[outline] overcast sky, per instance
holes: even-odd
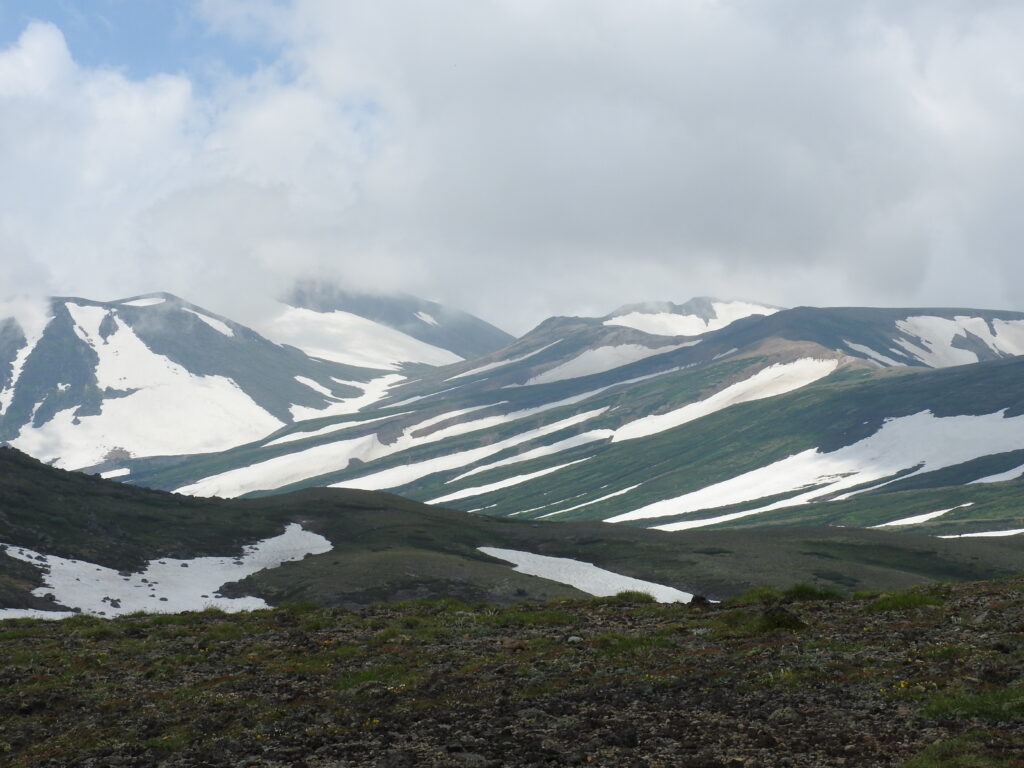
[[[754,299],[776,304],[1024,307],[1024,3],[971,0],[460,0],[347,2],[343,0],[182,0],[3,0],[0,4],[0,238],[5,294],[75,294],[103,300],[163,289],[244,321],[264,310],[265,302],[297,276],[322,276],[355,288],[406,291],[462,307],[518,334],[551,314],[604,314],[624,303],[708,295]]]

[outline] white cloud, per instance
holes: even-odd
[[[452,0],[437,3],[205,0],[201,17],[217,31],[271,43],[282,54],[270,67],[199,94],[182,75],[132,81],[115,72],[83,68],[72,61],[56,27],[36,24],[0,56],[0,162],[13,171],[0,187],[0,234],[28,288],[111,297],[145,290],[170,289],[226,313],[246,314],[238,296],[273,293],[273,286],[301,272],[321,272],[361,285],[402,288],[446,300],[518,330],[553,313],[606,312],[622,302],[712,293],[777,303],[970,304],[1024,308],[1024,227],[1016,210],[1024,163],[1022,136],[1024,10],[1011,3],[840,3],[661,2]]]

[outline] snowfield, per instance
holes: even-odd
[[[735,321],[753,315],[772,315],[779,309],[745,302],[711,302],[717,317],[707,320],[695,315],[686,315],[669,312],[646,313],[637,311],[614,317],[604,321],[604,325],[623,326],[632,328],[649,334],[669,336],[694,336],[723,328]]]
[[[605,346],[589,349],[569,360],[529,379],[525,384],[532,385],[549,383],[601,373],[651,357],[692,345],[700,342],[687,342],[687,343],[651,348],[636,344],[628,344]]]
[[[991,327],[983,317],[956,316],[952,319],[933,316],[911,316],[895,324],[902,333],[920,340],[921,346],[912,340],[896,339],[898,344],[923,363],[938,368],[979,362],[979,356],[969,349],[962,349],[954,346],[954,340],[968,341],[968,335],[982,342],[997,356],[1024,354],[1024,321],[1013,321],[993,320]]]
[[[676,522],[656,527],[670,531],[691,529],[733,520],[767,511],[798,505],[863,484],[886,479],[906,470],[909,476],[960,464],[981,456],[1024,448],[1024,416],[1006,418],[1003,411],[980,416],[935,417],[929,410],[887,420],[876,433],[856,443],[829,453],[811,449],[707,487],[609,518],[606,523],[651,519],[750,502],[773,495],[791,493],[796,495],[763,507],[706,518]]]
[[[676,602],[689,603],[694,595],[668,586],[624,576],[598,567],[592,564],[568,558],[546,556],[513,550],[489,547],[478,547],[479,551],[494,558],[513,563],[515,571],[568,585],[594,596],[611,596],[623,591],[638,591],[648,593],[659,602],[665,603]]]
[[[101,462],[109,450],[120,446],[135,456],[186,454],[219,451],[260,438],[284,425],[260,407],[229,378],[218,376],[196,376],[164,356],[153,353],[123,321],[113,314],[115,329],[105,340],[99,334],[99,325],[108,315],[107,308],[77,305],[69,302],[67,306],[75,323],[74,332],[97,352],[98,360],[95,371],[98,386],[129,392],[124,396],[103,399],[100,415],[76,416],[77,406],[58,412],[52,420],[36,428],[27,423],[10,445],[44,461],[55,461],[60,468],[72,469],[91,466]]]
[[[259,328],[260,332],[272,341],[297,347],[310,356],[356,366],[395,371],[402,362],[416,362],[439,366],[460,362],[463,358],[449,351],[426,343],[386,326],[347,312],[319,312],[307,309],[286,306],[277,316]]]
[[[704,399],[663,414],[652,415],[635,420],[615,430],[612,442],[617,442],[644,437],[668,430],[740,403],[752,401],[786,393],[800,388],[827,376],[836,370],[840,361],[804,358],[794,362],[769,366],[745,380],[732,385]]]
[[[92,615],[109,617],[138,611],[172,613],[213,607],[232,612],[269,607],[262,599],[253,597],[229,598],[216,594],[222,585],[239,580],[259,571],[277,567],[283,563],[330,551],[332,546],[329,540],[292,522],[280,535],[247,546],[237,557],[203,557],[184,560],[165,558],[151,561],[141,573],[125,574],[96,564],[41,554],[23,547],[7,546],[6,554],[40,568],[44,574],[44,585],[32,591],[37,596],[54,595],[58,604]],[[14,618],[18,616],[0,608],[0,618]],[[48,612],[38,612],[31,615],[49,617]],[[64,612],[55,617],[74,615]]]

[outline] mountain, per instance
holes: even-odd
[[[890,525],[941,535],[1011,533],[1024,527],[1019,492],[1024,469],[1024,358],[1018,357],[1024,313],[961,309],[789,309],[732,304],[737,319],[694,336],[654,334],[632,326],[680,331],[688,324],[731,317],[724,301],[701,300],[685,305],[638,305],[601,318],[553,317],[504,349],[461,363],[421,371],[357,414],[306,421],[230,450],[174,461],[124,461],[127,482],[197,495],[245,496],[327,486],[391,491],[410,498],[494,516],[549,520],[597,520],[670,530],[775,524]]]
[[[49,300],[44,319],[34,325],[14,318],[0,319],[0,439],[61,467],[99,467],[116,458],[218,451],[255,439],[307,415],[355,410],[382,390],[379,372],[310,357],[296,349],[274,344],[248,328],[170,294],[158,293],[108,303],[66,296]]]
[[[325,606],[354,607],[379,601],[443,597],[502,603],[642,590],[664,601],[687,601],[694,592],[719,599],[764,583],[786,588],[798,580],[845,588],[888,589],[945,580],[979,579],[1009,575],[1019,569],[1020,544],[1013,540],[937,540],[929,536],[874,530],[816,527],[781,527],[766,531],[699,531],[674,534],[584,522],[540,524],[526,520],[502,519],[433,507],[384,493],[334,489],[313,489],[256,499],[203,499],[134,487],[82,473],[55,469],[10,448],[0,448],[0,618],[65,615],[70,609],[107,617],[138,612],[174,612],[212,607],[234,612],[289,601],[312,601]]]
[[[512,336],[490,324],[465,312],[406,294],[377,295],[347,291],[326,283],[309,281],[298,283],[285,298],[280,312],[260,329],[271,339],[296,346],[315,357],[374,368],[395,370],[409,363],[444,365],[490,353],[514,341]]]

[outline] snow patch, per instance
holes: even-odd
[[[164,303],[166,300],[161,297],[147,297],[132,300],[119,302],[122,306],[141,307],[145,307],[152,306]]]
[[[460,490],[438,498],[432,499],[426,502],[430,504],[439,504],[485,494],[494,491],[520,484],[542,476],[550,474],[576,464],[586,461],[591,457],[581,459],[552,467],[521,475],[515,476],[482,486],[473,487]]]
[[[984,537],[1001,537],[1018,535],[1024,533],[1024,528],[1020,529],[1016,529],[996,531],[977,532],[971,533],[938,536],[938,538],[950,539],[957,538]]]
[[[662,603],[678,602],[689,603],[694,595],[668,586],[629,577],[606,570],[589,563],[567,558],[548,556],[513,550],[490,547],[478,547],[478,551],[495,558],[512,563],[515,571],[568,585],[593,596],[611,596],[623,591],[638,591],[647,593]]]
[[[130,468],[125,467],[106,471],[101,473],[101,478],[106,479],[112,479],[129,475],[131,471]]]
[[[191,313],[207,325],[222,334],[228,337],[234,337],[234,330],[224,322],[220,320],[186,307],[185,306],[184,311]]]
[[[829,453],[810,449],[765,466],[675,498],[667,499],[609,518],[606,523],[656,518],[745,503],[770,496],[805,491],[792,497],[758,508],[708,518],[671,523],[657,528],[672,531],[696,528],[733,520],[767,511],[804,504],[828,494],[886,478],[908,470],[907,477],[960,464],[982,456],[1024,448],[1024,416],[1005,418],[1005,411],[979,416],[936,417],[928,410],[912,415],[888,419],[876,433],[856,443]]]
[[[790,363],[776,364],[763,369],[746,380],[736,383],[709,397],[666,413],[644,417],[628,423],[615,431],[612,442],[634,439],[659,433],[711,414],[737,404],[779,395],[801,388],[829,375],[838,367],[838,361],[803,358]]]
[[[686,343],[652,348],[637,344],[628,344],[604,346],[586,350],[579,355],[528,380],[525,385],[544,384],[601,373],[654,356],[664,354],[699,342]]]
[[[299,524],[291,523],[282,534],[245,547],[241,555],[234,557],[202,557],[185,560],[166,558],[151,561],[141,573],[127,574],[88,562],[41,554],[26,548],[7,545],[6,554],[41,568],[44,572],[44,586],[33,589],[33,595],[42,596],[52,592],[58,603],[97,616],[113,616],[139,611],[170,613],[214,607],[229,612],[267,608],[265,601],[257,597],[228,598],[216,594],[222,585],[242,579],[254,573],[332,550],[332,545],[326,537],[304,530]]]
[[[844,339],[843,342],[848,348],[865,356],[881,365],[889,367],[904,366],[905,364],[894,360],[866,346]]]
[[[745,302],[712,302],[712,307],[717,317],[707,320],[695,315],[686,315],[669,312],[648,313],[637,311],[605,320],[603,325],[626,326],[649,334],[668,336],[694,336],[723,328],[735,321],[753,315],[770,315],[776,313],[778,309]]]
[[[430,325],[435,326],[439,326],[438,321],[434,317],[427,313],[420,311],[415,312],[415,316],[423,322]]]
[[[558,340],[523,355],[516,357],[504,359],[477,367],[444,380],[446,382],[478,374],[506,366],[511,364],[520,362],[535,356],[548,349],[562,340]]]
[[[976,484],[1002,482],[1016,479],[1024,475],[1024,465],[1017,467],[1004,472],[983,477],[970,482],[969,484]]]
[[[37,428],[25,424],[11,445],[44,461],[57,460],[57,467],[72,469],[99,464],[110,449],[119,446],[138,456],[186,454],[219,451],[257,439],[281,427],[282,423],[258,406],[232,379],[219,376],[196,376],[164,356],[153,353],[117,315],[112,315],[116,329],[104,341],[99,334],[99,326],[109,312],[106,308],[67,304],[77,334],[93,348],[98,357],[95,373],[98,386],[131,391],[127,396],[104,399],[98,415],[75,416],[76,406],[59,412],[51,420]]]
[[[386,326],[351,313],[341,311],[321,312],[295,307],[285,307],[277,316],[260,328],[264,335],[277,343],[295,346],[311,356],[351,365],[395,371],[402,362],[416,362],[439,366],[460,362],[463,358],[449,351],[426,343]]]
[[[973,506],[973,502],[969,502],[955,507],[903,518],[871,527],[874,528],[880,528],[920,524],[939,517],[951,511],[962,508]]]
[[[354,387],[363,390],[362,395],[326,404],[322,409],[292,404],[289,409],[294,421],[299,422],[309,419],[343,415],[355,413],[385,398],[390,388],[405,380],[405,377],[399,374],[390,374],[373,379],[368,382],[347,381],[331,377],[337,383]]]
[[[934,316],[913,316],[896,322],[897,328],[905,334],[920,339],[922,346],[905,339],[896,339],[897,343],[923,363],[935,368],[975,363],[980,360],[974,351],[953,347],[953,341],[958,338],[966,340],[968,333],[982,342],[997,356],[1024,354],[1024,321],[1012,321],[994,320],[991,327],[984,317],[956,316],[952,319]]]

